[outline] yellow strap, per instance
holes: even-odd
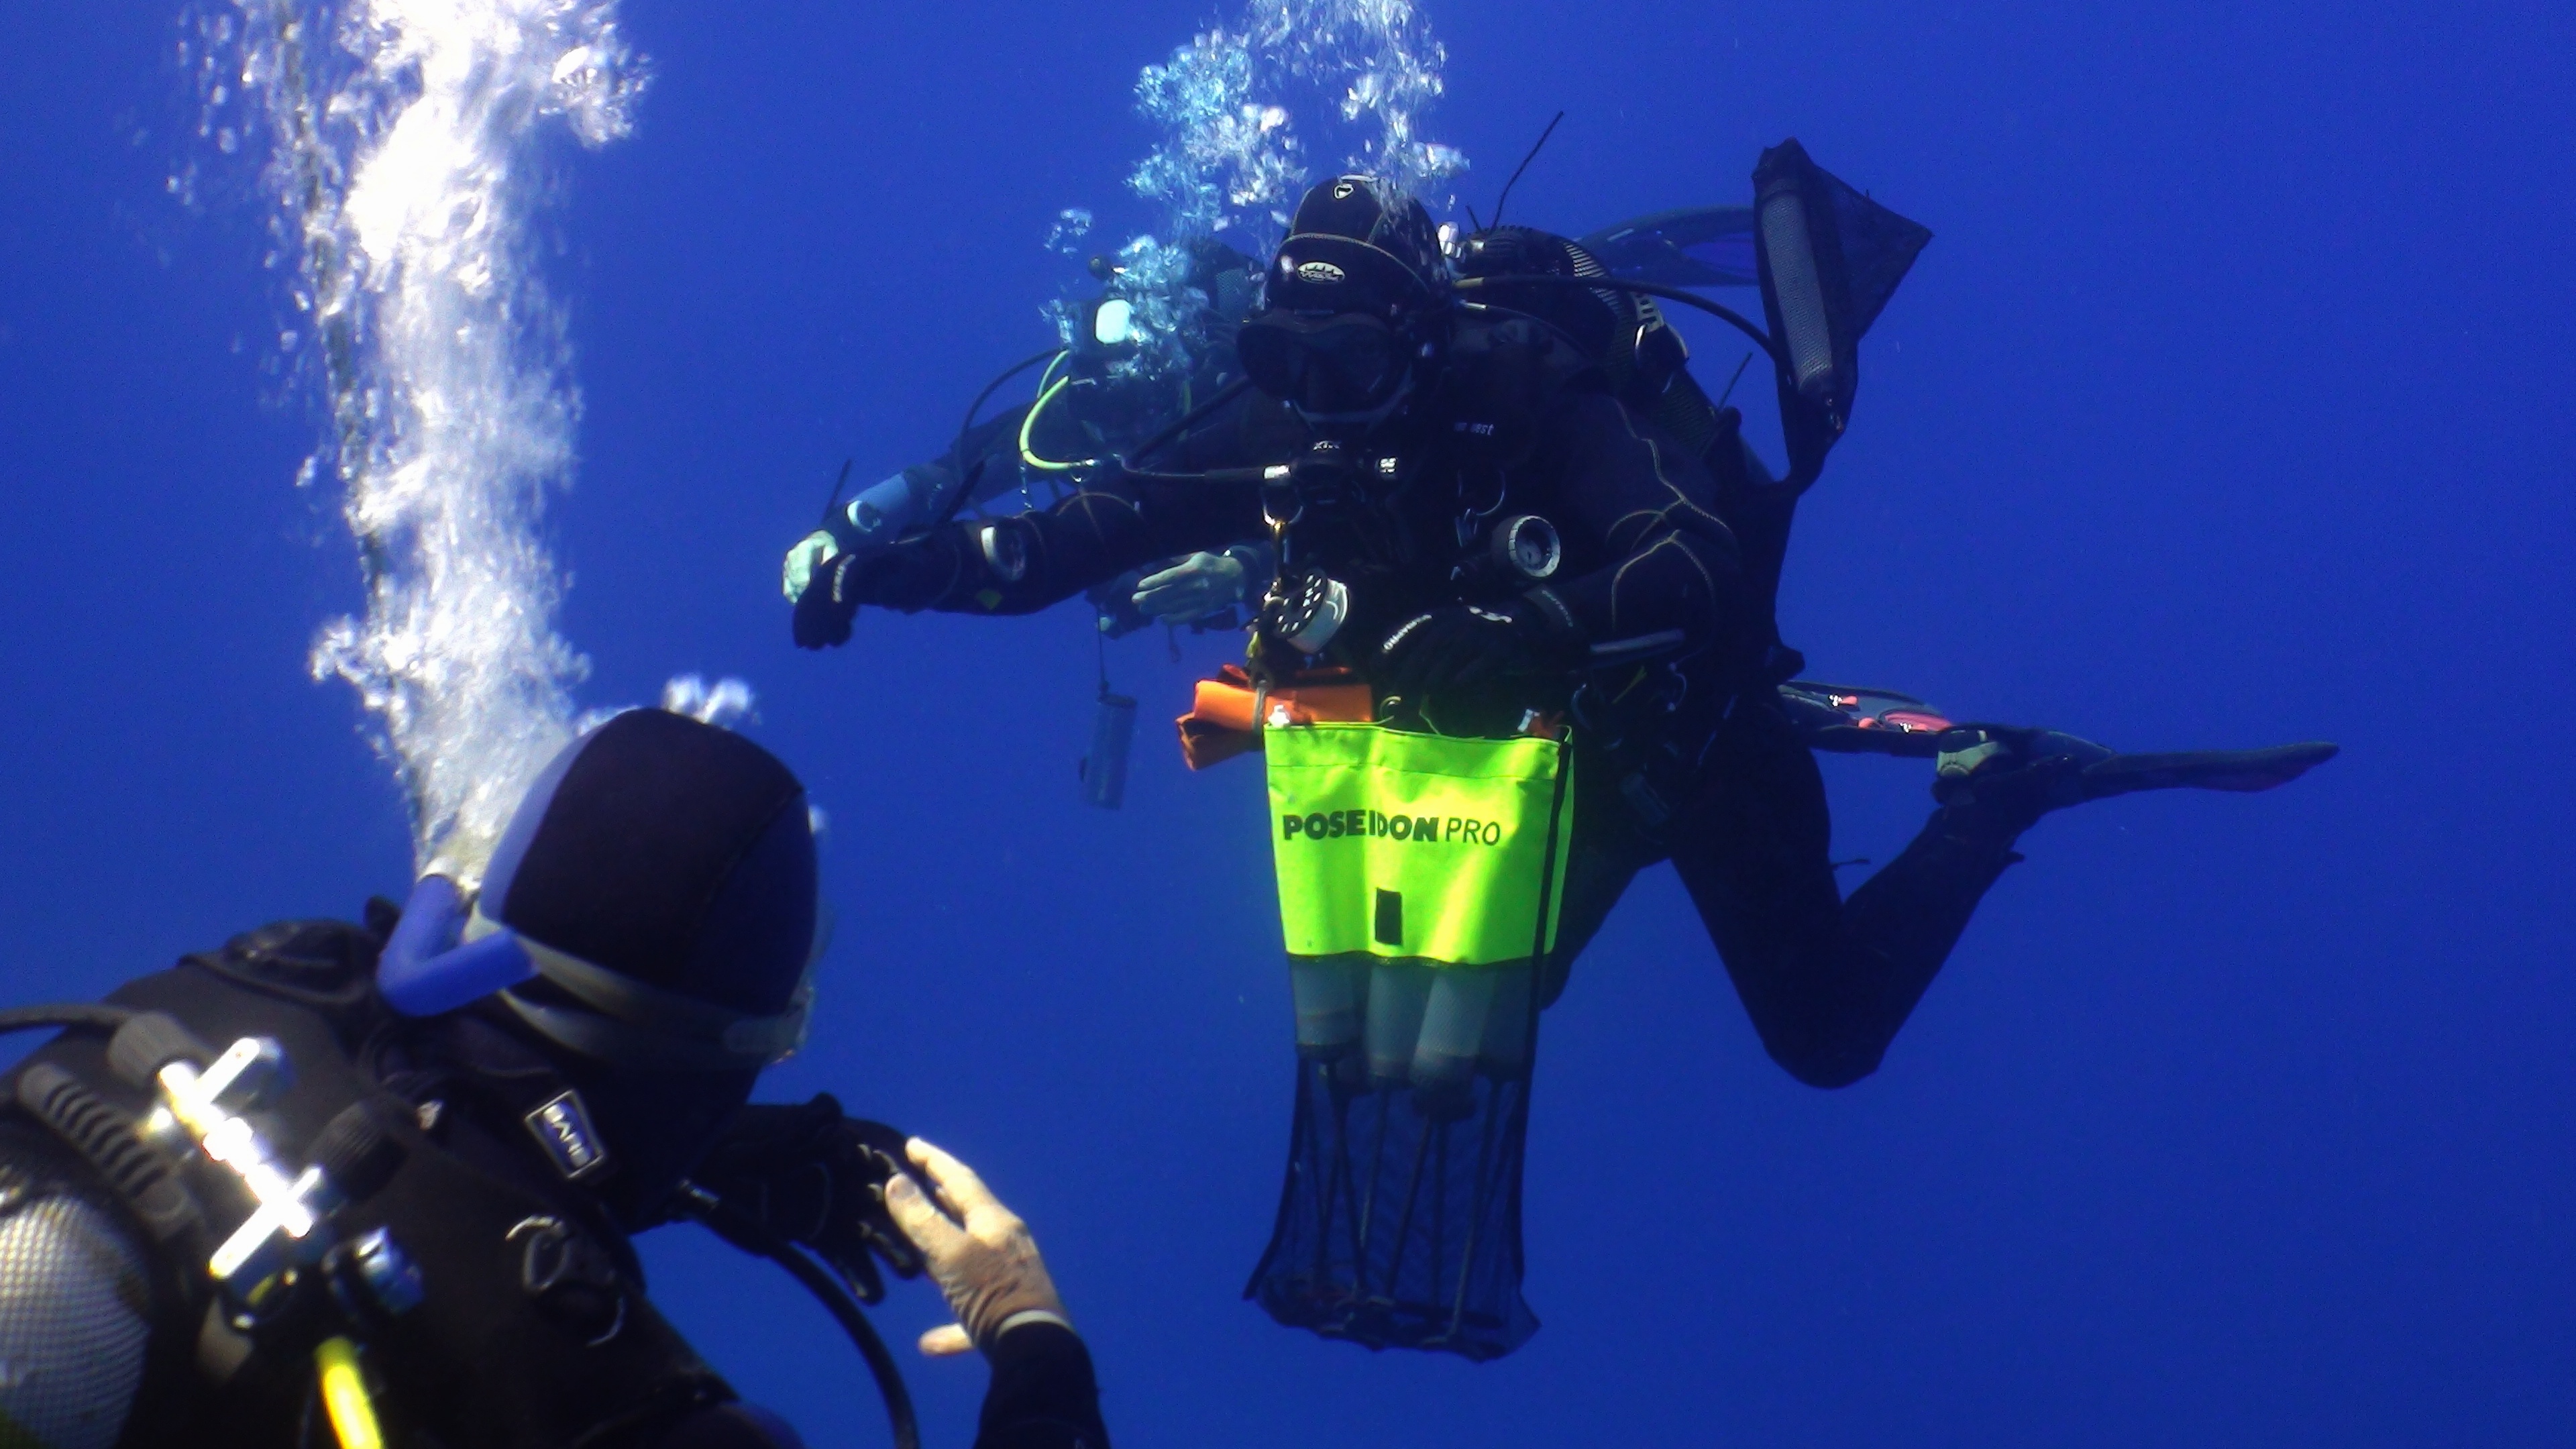
[[[364,1378],[357,1345],[346,1336],[335,1336],[316,1346],[315,1355],[324,1405],[341,1449],[383,1449],[384,1440]]]

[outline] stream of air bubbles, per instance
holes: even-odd
[[[201,133],[225,154],[266,134],[264,188],[273,204],[274,265],[291,273],[294,320],[279,341],[323,395],[328,426],[300,481],[336,483],[340,512],[357,544],[366,608],[323,627],[309,656],[314,677],[353,685],[408,803],[417,865],[476,877],[528,778],[581,727],[572,694],[588,663],[555,629],[564,578],[538,530],[548,496],[571,481],[579,406],[562,312],[540,280],[530,226],[546,202],[565,137],[593,149],[627,136],[646,71],[619,33],[615,0],[233,0],[192,13],[182,51],[207,107]],[[729,718],[749,707],[741,684],[674,680],[665,702],[708,718]]]
[[[1196,248],[1222,237],[1249,256],[1266,257],[1282,238],[1294,204],[1321,165],[1374,174],[1440,211],[1448,205],[1447,183],[1468,165],[1459,149],[1422,138],[1419,121],[1442,94],[1445,50],[1412,0],[1246,0],[1235,20],[1195,35],[1164,63],[1144,69],[1136,86],[1137,110],[1160,132],[1156,145],[1128,177],[1128,188],[1152,208],[1156,228],[1119,246],[1108,294],[1130,303],[1136,354],[1117,366],[1157,373],[1186,368],[1206,341],[1206,294],[1188,284]],[[1052,250],[1073,252],[1095,221],[1091,210],[1072,207],[1060,213],[1047,241]],[[1082,309],[1060,302],[1053,317],[1069,345]]]
[[[627,135],[647,73],[620,33],[615,0],[200,0],[181,48],[205,106],[200,135],[225,156],[267,140],[264,189],[273,204],[274,264],[292,274],[293,321],[279,341],[323,396],[327,424],[302,481],[331,484],[358,551],[366,608],[323,627],[310,654],[313,674],[353,686],[410,810],[417,865],[477,875],[528,778],[583,725],[572,696],[588,664],[555,627],[565,578],[539,531],[548,497],[572,481],[579,402],[562,311],[542,286],[531,232],[566,147],[601,148]],[[1205,297],[1185,282],[1193,249],[1224,234],[1255,252],[1274,245],[1317,159],[1378,174],[1440,206],[1464,156],[1418,135],[1418,118],[1440,95],[1444,51],[1409,0],[1247,0],[1238,19],[1195,36],[1139,79],[1137,106],[1162,137],[1129,179],[1159,228],[1125,243],[1111,289],[1134,304],[1141,368],[1172,366],[1205,341]],[[664,705],[722,721],[749,708],[743,685],[681,678],[667,689]],[[1056,241],[1069,247],[1089,227],[1089,213],[1066,211]],[[183,194],[195,186],[193,167],[172,180]]]

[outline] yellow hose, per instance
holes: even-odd
[[[1019,448],[1022,461],[1027,466],[1047,472],[1068,472],[1095,465],[1096,460],[1058,461],[1039,458],[1032,449],[1033,430],[1041,414],[1049,404],[1074,379],[1068,374],[1044,388],[1026,413],[1019,436]]]
[[[358,1346],[346,1336],[336,1336],[322,1342],[315,1351],[323,1403],[341,1449],[383,1449],[384,1439],[361,1369]]]

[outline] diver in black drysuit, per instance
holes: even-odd
[[[1267,278],[1266,309],[1244,327],[1239,349],[1260,390],[1181,439],[1153,471],[1114,471],[1052,508],[986,524],[956,526],[819,573],[796,616],[800,644],[840,644],[859,605],[998,614],[1033,613],[1148,559],[1263,536],[1288,512],[1283,583],[1310,566],[1347,585],[1347,617],[1317,660],[1358,668],[1389,713],[1454,733],[1507,733],[1529,709],[1575,713],[1575,801],[1564,911],[1541,999],[1561,991],[1567,970],[1638,869],[1668,858],[1681,874],[1769,1054],[1801,1082],[1839,1088],[1873,1072],[2028,828],[2048,809],[2080,799],[2073,757],[2021,747],[2050,737],[2001,730],[1904,852],[1845,899],[1835,880],[1822,778],[1777,697],[1776,639],[1718,506],[1719,486],[1690,451],[1616,395],[1564,333],[1530,317],[1461,304],[1420,205],[1350,176],[1311,191]],[[1562,565],[1542,583],[1476,577],[1489,520],[1528,513],[1549,520],[1562,543]],[[1297,474],[1293,498],[1273,482],[1268,517],[1260,467],[1285,464]],[[1292,658],[1272,629],[1260,645],[1274,673]]]
[[[1030,357],[995,380],[987,395],[1019,371],[1045,361],[1036,398],[979,422],[969,418],[945,453],[913,465],[828,507],[820,525],[787,552],[782,565],[782,590],[791,605],[800,599],[817,567],[836,555],[877,549],[1028,487],[1069,478],[1077,461],[1131,452],[1239,379],[1232,334],[1258,294],[1262,265],[1221,243],[1204,239],[1188,245],[1186,269],[1158,292],[1103,256],[1090,265],[1110,288],[1073,312],[1063,349]],[[1269,560],[1257,543],[1238,542],[1128,571],[1089,590],[1104,633],[1116,638],[1158,621],[1199,631],[1237,626],[1233,603],[1268,577]],[[1139,310],[1151,310],[1175,335],[1149,336]]]
[[[743,1105],[758,1071],[802,1040],[816,936],[815,858],[805,794],[788,769],[749,740],[672,713],[638,709],[578,739],[538,780],[495,854],[459,948],[407,955],[428,890],[405,912],[373,902],[366,921],[275,924],[120,987],[103,1004],[7,1013],[9,1026],[74,1025],[0,1078],[0,1439],[52,1449],[314,1445],[333,1441],[317,1349],[352,1340],[387,1441],[410,1448],[793,1449],[803,1441],[776,1415],[742,1402],[651,1304],[631,1234],[685,1216],[816,1281],[824,1272],[785,1244],[801,1244],[865,1299],[884,1293],[876,1264],[938,1281],[961,1325],[924,1338],[925,1352],[984,1351],[993,1369],[977,1442],[984,1449],[1106,1449],[1091,1365],[1025,1229],[954,1158],[819,1098],[800,1105]],[[285,1065],[256,1096],[228,1106],[301,1187],[321,1221],[290,1242],[277,1232],[228,1279],[213,1267],[256,1205],[236,1178],[155,1115],[155,1077],[174,1060],[207,1077],[227,1043],[273,1040]],[[520,952],[530,978],[429,1014],[417,991],[495,948]]]

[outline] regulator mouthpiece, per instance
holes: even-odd
[[[390,1006],[407,1017],[438,1016],[537,976],[536,966],[514,934],[502,930],[459,945],[469,906],[461,889],[444,875],[422,876],[409,897],[401,919],[379,960],[378,989]]]

